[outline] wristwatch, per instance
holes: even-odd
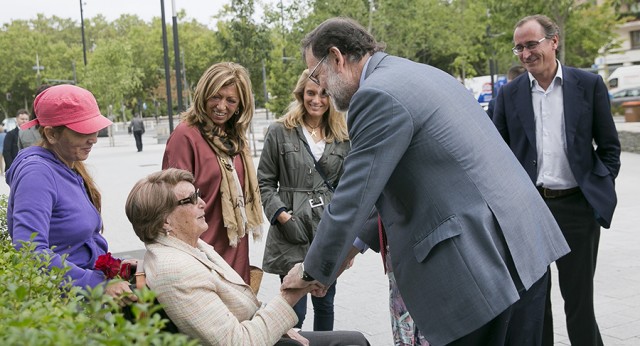
[[[301,263],[300,268],[300,278],[305,281],[314,281],[315,279],[308,274],[304,269],[304,265],[305,264]]]

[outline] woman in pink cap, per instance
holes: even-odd
[[[77,287],[94,287],[106,282],[105,292],[114,297],[121,296],[124,304],[138,299],[131,292],[127,282],[117,280],[109,282],[102,271],[94,269],[97,258],[107,253],[108,245],[102,234],[101,205],[101,195],[83,163],[88,157],[93,145],[97,142],[97,131],[111,125],[111,121],[101,115],[95,98],[88,90],[72,85],[59,85],[48,88],[37,96],[34,102],[34,108],[37,118],[21,126],[23,130],[38,124],[42,140],[40,144],[21,150],[6,175],[6,180],[10,188],[7,212],[8,229],[15,247],[21,247],[23,242],[31,241],[36,244],[36,251],[51,254],[51,266],[61,267],[66,265],[71,269],[66,273]]]

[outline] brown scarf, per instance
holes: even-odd
[[[259,187],[252,159],[246,149],[238,152],[238,146],[233,144],[226,136],[207,136],[203,136],[216,155],[220,165],[222,175],[220,189],[222,207],[223,223],[227,229],[230,245],[235,248],[239,240],[248,233],[252,234],[254,241],[261,241],[263,219]],[[244,170],[244,192],[241,186],[231,155],[241,154]]]

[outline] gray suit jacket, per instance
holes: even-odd
[[[339,267],[374,205],[378,209],[385,226],[397,284],[410,313],[430,343],[440,345],[456,340],[485,324],[519,299],[518,290],[529,287],[545,273],[549,264],[570,251],[553,217],[527,175],[480,106],[463,86],[449,75],[435,68],[377,52],[370,60],[363,82],[351,100],[348,121],[352,149],[345,162],[345,171],[332,201],[326,210],[305,260],[305,271],[326,285],[334,281]],[[512,272],[508,266],[512,259]]]

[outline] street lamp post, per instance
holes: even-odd
[[[372,28],[372,26],[373,12],[375,11],[375,7],[374,0],[369,0],[369,4],[368,23],[368,32],[371,32]]]
[[[84,64],[86,67],[87,63],[86,51],[85,34],[84,29],[83,10],[83,5],[82,0],[80,0],[80,4],[81,22],[81,32],[82,36],[83,54]]]
[[[173,33],[174,53],[176,80],[177,95],[178,109],[178,114],[185,109],[183,109],[182,92],[182,83],[181,72],[180,55],[178,34],[177,17],[175,2],[175,0],[172,0],[172,15]]]
[[[35,65],[31,68],[36,71],[37,85],[39,86],[41,83],[41,75],[40,71],[44,70],[45,67],[40,65],[38,53],[36,53],[36,65]]]
[[[173,117],[171,91],[170,71],[170,67],[168,53],[168,47],[167,38],[165,17],[164,4],[164,0],[160,0],[161,6],[162,35],[163,39],[164,62],[165,72],[165,78],[167,98],[168,117],[169,123],[169,130],[171,134],[174,128],[173,125]]]

